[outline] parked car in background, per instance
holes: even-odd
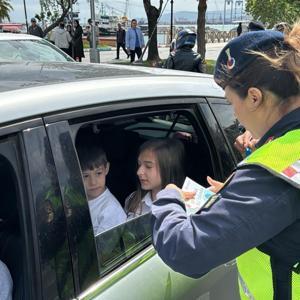
[[[101,142],[110,162],[110,170],[106,184],[124,208],[124,200],[136,187],[137,150],[142,143],[152,138],[187,137],[182,139],[187,155],[187,175],[200,184],[206,185],[206,174],[222,181],[230,174],[238,159],[231,145],[239,133],[237,123],[230,106],[224,98],[224,94],[209,75],[138,67],[58,63],[54,64],[25,63],[0,63],[0,95],[1,99],[0,122],[0,186],[1,190],[0,213],[0,259],[9,267],[14,283],[14,299],[46,300],[61,299],[123,299],[138,300],[185,299],[240,300],[237,268],[234,260],[220,266],[196,280],[174,272],[160,260],[151,244],[150,214],[143,215],[94,236],[77,152],[78,134],[93,134],[95,143]]]
[[[74,62],[74,60],[69,56],[57,47],[46,40],[32,35],[23,34],[5,33],[0,33],[0,61],[14,61],[12,62],[21,61],[51,62]]]

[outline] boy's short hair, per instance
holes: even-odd
[[[82,145],[77,148],[77,151],[80,162],[81,168],[83,170],[92,170],[101,166],[106,166],[108,161],[107,158],[106,154],[102,147],[97,145],[88,146],[86,145]]]

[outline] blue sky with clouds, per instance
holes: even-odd
[[[128,12],[129,18],[138,18],[145,17],[145,14],[142,0],[129,0],[129,8]],[[12,22],[24,22],[24,11],[23,0],[11,0],[12,5],[14,9],[10,14]],[[197,11],[197,7],[198,3],[196,0],[174,0],[174,11]],[[85,23],[90,16],[90,5],[88,0],[77,0],[80,2],[74,8],[74,10],[78,9],[80,12],[80,16],[81,22]],[[100,10],[100,3],[103,3],[115,9],[115,11],[125,11],[125,0],[98,0],[98,3],[96,3],[96,10]],[[33,16],[40,11],[39,4],[39,0],[25,0],[27,9],[28,21]],[[208,0],[208,10],[223,10],[224,4],[224,0]],[[166,7],[165,12],[170,12],[170,0]],[[151,3],[157,6],[160,0],[152,0]],[[111,14],[111,9],[107,7],[107,12]],[[164,0],[164,4],[168,1]]]

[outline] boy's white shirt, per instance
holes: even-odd
[[[151,207],[153,202],[152,203],[151,192],[148,192],[143,198],[141,202],[141,206],[138,208],[136,213],[130,212],[127,213],[127,219],[132,219],[136,217],[147,213],[151,211]],[[130,195],[128,198],[130,199]]]
[[[95,236],[104,231],[125,222],[127,218],[125,213],[122,207],[118,201],[110,191],[107,187],[104,192],[96,198],[88,201],[93,228]]]

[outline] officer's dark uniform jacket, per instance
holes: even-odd
[[[291,266],[300,261],[300,190],[258,166],[247,165],[236,171],[231,180],[219,193],[217,199],[210,207],[190,216],[186,216],[184,204],[179,200],[180,196],[177,191],[170,189],[163,190],[157,196],[158,200],[152,205],[153,243],[160,257],[174,270],[194,278],[199,277],[213,268],[237,257],[249,249],[255,247]],[[271,137],[278,137],[293,129],[300,129],[300,107],[285,116],[270,129],[260,140],[258,147],[265,143]]]
[[[192,50],[193,49],[188,46],[184,47],[183,47],[176,50],[175,53],[171,53],[167,60],[165,61],[164,68],[171,69],[186,71],[198,72],[203,73],[203,67],[201,55]]]

